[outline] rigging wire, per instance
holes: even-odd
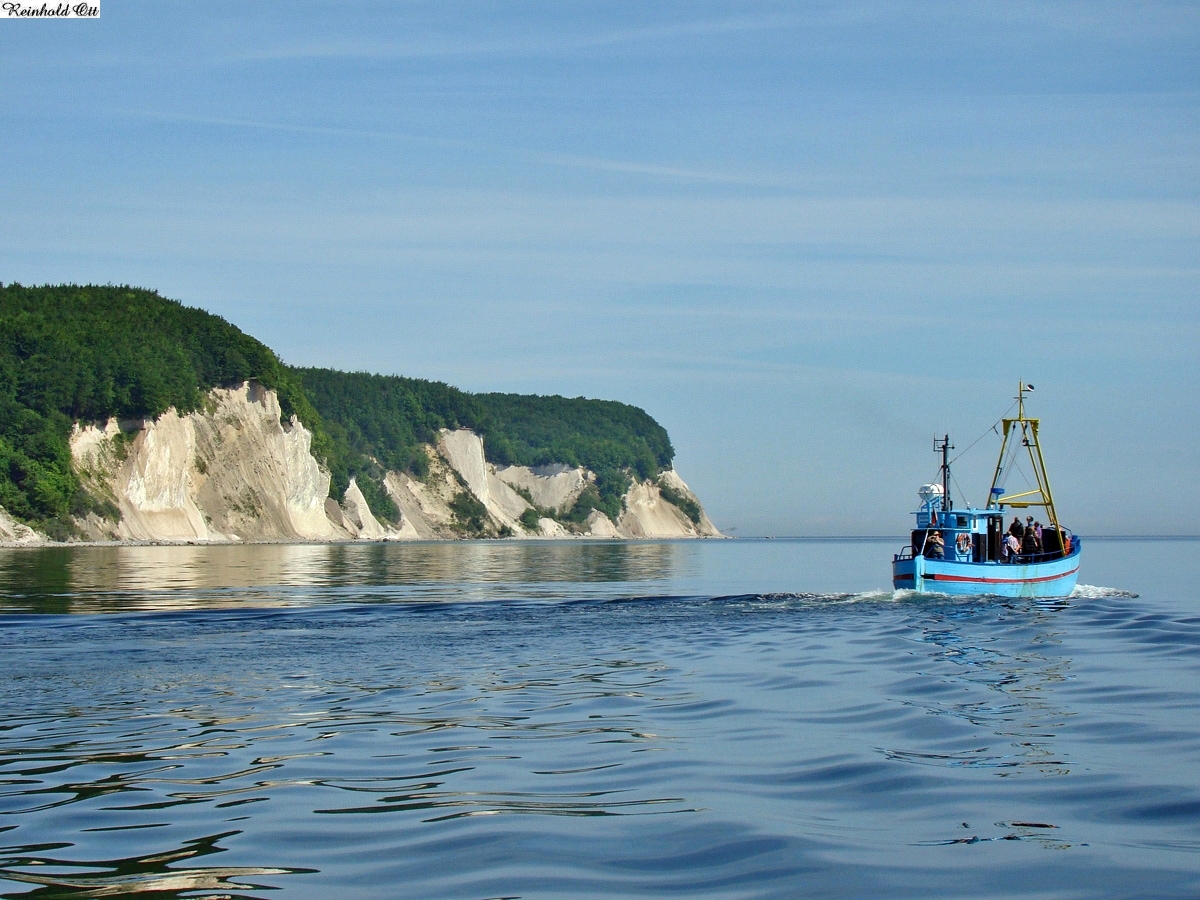
[[[1023,449],[1029,452],[1028,437],[1023,426],[1019,441],[1014,433],[1009,453],[1009,459],[1005,466],[1011,466],[1026,479],[1026,484],[1028,487],[1028,474],[1021,470],[1020,465],[1020,451]]]
[[[997,427],[1013,410],[1020,400],[1015,399],[1001,416],[979,435],[975,440],[946,464],[950,467],[969,452],[991,432],[999,435]],[[966,500],[966,493],[951,472],[950,479],[957,493]],[[1016,445],[1014,444],[1009,456],[1009,460],[1001,466],[1001,475],[1005,472],[1012,463],[1015,455]],[[941,475],[941,465],[937,471]]]
[[[947,462],[950,467],[969,452],[991,432],[998,434],[997,428],[1001,423],[1017,405],[1018,400],[1014,400],[1000,417],[979,435],[975,440],[952,459]],[[966,502],[966,493],[951,472],[950,479],[959,496]],[[1011,452],[1009,462],[1005,464],[1001,470],[1007,469],[1012,460]],[[938,466],[939,476],[942,468]]]
[[[968,446],[950,461],[951,465],[956,462],[982,440],[986,437],[989,431],[995,433],[997,427],[1003,420],[1013,409],[1018,404],[1015,399],[1008,409],[978,437]]]
[[[970,502],[967,498],[967,494],[961,487],[956,478],[951,473],[951,479],[958,494],[963,500],[967,507],[971,506]]]
[[[1020,465],[1019,450],[1025,446],[1022,442],[1014,441],[1009,450],[1007,460],[1003,463],[1000,474],[1006,478],[1010,476],[1020,476],[1023,482],[1023,488],[1033,488],[1029,476]]]

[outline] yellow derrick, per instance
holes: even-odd
[[[1015,438],[1019,431],[1021,443],[1028,450],[1031,467],[1037,486],[1034,490],[999,497],[995,502],[999,505],[1005,505],[1017,508],[1042,507],[1046,509],[1050,525],[1060,530],[1048,477],[1038,437],[1040,419],[1027,418],[1024,414],[1023,404],[1026,385],[1022,382],[1019,386],[1017,417],[1003,419],[1003,440],[991,488],[996,488],[1001,476],[1006,452],[1010,438]]]

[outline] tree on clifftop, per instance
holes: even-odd
[[[13,515],[46,529],[52,536],[65,537],[71,532],[70,514],[84,512],[90,499],[83,495],[72,470],[68,440],[72,421],[103,422],[112,417],[123,419],[155,418],[173,406],[181,415],[198,408],[207,392],[215,387],[234,387],[252,378],[278,393],[285,417],[295,413],[314,435],[314,453],[327,456],[331,448],[323,424],[296,380],[270,349],[219,317],[162,297],[155,292],[124,286],[49,286],[28,288],[13,283],[0,288],[0,502]]]

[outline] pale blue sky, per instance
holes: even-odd
[[[896,534],[907,528],[917,486],[936,474],[931,437],[947,429],[962,449],[1004,412],[1020,378],[1032,381],[1062,518],[1081,533],[1199,533],[1200,479],[1200,6],[1193,3],[243,3],[103,2],[100,21],[0,21],[0,281],[133,283],[220,314],[273,347],[289,362],[439,379],[473,391],[501,390],[613,398],[643,406],[671,431],[679,468],[720,526],[745,534]],[[985,440],[957,473],[968,499],[983,501],[994,450]]]

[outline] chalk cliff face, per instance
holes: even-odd
[[[407,476],[391,472],[388,483],[394,500],[407,518],[417,522],[424,509],[414,509],[401,487],[418,496],[423,489],[427,504],[440,514],[455,492],[465,489],[483,505],[492,527],[490,533],[537,537],[567,536],[570,532],[553,518],[541,517],[534,528],[521,524],[522,513],[534,508],[565,513],[595,477],[582,469],[563,466],[533,468],[516,466],[498,468],[486,461],[482,438],[467,430],[443,431],[432,459],[440,475],[428,477],[423,486]],[[625,509],[616,524],[600,511],[593,511],[578,534],[595,537],[640,538],[716,537],[721,535],[701,510],[700,521],[693,523],[684,512],[664,499],[657,482],[648,481],[632,485],[625,498]],[[663,474],[659,481],[699,505],[699,501],[673,470]],[[437,523],[427,518],[425,525],[418,524],[417,529],[437,536]],[[437,488],[442,503],[430,502],[431,484]],[[452,515],[439,521],[454,524]]]
[[[625,497],[625,508],[616,525],[621,537],[662,538],[679,536],[683,534],[701,536],[718,536],[719,532],[699,506],[699,501],[674,470],[669,470],[661,476],[658,484],[648,481],[633,485]],[[699,509],[699,521],[693,523],[683,511],[663,497],[660,485],[679,494],[696,504]]]
[[[76,522],[84,539],[156,541],[333,540],[410,540],[484,536],[654,538],[720,536],[701,509],[696,521],[662,495],[664,490],[700,507],[697,499],[674,471],[631,486],[617,522],[595,509],[583,525],[567,526],[549,516],[564,514],[594,479],[591,472],[566,466],[498,468],[486,461],[482,438],[467,430],[443,431],[435,446],[426,447],[430,472],[421,480],[402,472],[387,472],[383,483],[401,515],[396,523],[380,522],[353,479],[340,503],[329,497],[330,477],[311,454],[311,435],[298,420],[282,421],[277,395],[252,382],[235,389],[215,389],[202,409],[180,417],[173,409],[153,421],[119,423],[112,419],[103,427],[77,425],[70,442],[76,469],[86,488],[109,514],[92,512]],[[0,512],[0,543],[31,543],[45,539]],[[535,518],[527,513],[534,508],[551,514]]]
[[[80,476],[92,493],[112,501],[120,511],[119,521],[111,522],[91,514],[80,530],[91,539],[162,540],[330,540],[357,535],[333,522],[324,508],[331,480],[310,453],[311,435],[298,421],[282,422],[276,394],[249,382],[237,390],[214,389],[204,409],[181,417],[173,409],[151,422],[144,422],[126,435],[112,419],[104,429],[76,427],[71,450]]]
[[[16,521],[4,510],[0,508],[0,543],[9,545],[32,546],[46,543],[46,537],[23,524]]]

